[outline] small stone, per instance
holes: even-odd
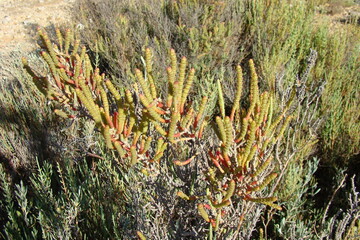
[[[10,22],[11,21],[11,17],[9,16],[5,16],[2,21],[2,24],[5,24]]]

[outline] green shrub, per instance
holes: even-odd
[[[30,182],[26,183],[22,181],[14,185],[14,191],[2,166],[1,171],[2,207],[6,209],[6,214],[1,216],[1,221],[5,223],[2,232],[2,237],[9,239],[50,239],[59,238],[66,239],[103,238],[121,238],[123,229],[131,223],[131,217],[123,213],[127,207],[123,178],[115,169],[110,162],[103,159],[92,160],[93,168],[89,167],[86,161],[75,163],[71,160],[63,159],[63,163],[52,166],[49,162],[45,162],[42,166],[38,165],[30,177]]]

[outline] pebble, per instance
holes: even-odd
[[[9,16],[5,16],[2,21],[2,24],[5,24],[10,22],[11,21],[11,17]]]

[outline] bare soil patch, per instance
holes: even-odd
[[[36,37],[36,29],[38,26],[45,27],[54,24],[56,25],[68,22],[70,19],[70,13],[71,7],[75,0],[0,0],[0,55],[3,56],[15,50],[25,52],[33,50],[37,46],[34,44]]]

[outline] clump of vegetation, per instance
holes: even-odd
[[[323,10],[337,1],[207,1],[203,0],[161,1],[79,1],[76,5],[75,19],[83,29],[78,31],[55,29],[53,42],[44,30],[38,31],[42,40],[41,58],[34,55],[22,62],[29,76],[20,70],[20,62],[10,72],[16,80],[3,86],[0,96],[2,103],[0,156],[2,160],[0,180],[1,234],[4,238],[81,238],[198,239],[303,238],[344,239],[357,238],[359,221],[358,177],[348,170],[359,151],[359,41],[360,37],[356,21],[338,22],[329,29],[330,19],[323,16]],[[333,169],[333,175],[322,176],[323,169]],[[11,87],[16,94],[9,94],[5,86]]]
[[[31,75],[36,86],[48,99],[57,103],[63,109],[56,109],[55,113],[62,117],[71,119],[82,116],[81,111],[86,110],[85,115],[89,115],[103,136],[108,149],[116,149],[118,153],[118,163],[120,168],[126,168],[140,162],[144,167],[142,172],[146,174],[150,169],[146,166],[152,162],[159,163],[167,148],[176,148],[183,142],[193,141],[192,147],[186,151],[195,153],[207,122],[202,118],[208,98],[203,98],[196,114],[187,98],[194,78],[195,70],[190,69],[185,82],[187,60],[183,56],[178,67],[175,51],[170,51],[171,67],[167,68],[168,90],[166,100],[162,100],[156,91],[155,80],[152,75],[152,54],[150,49],[145,50],[145,75],[138,68],[134,72],[141,88],[134,84],[134,93],[124,89],[124,97],[104,74],[100,75],[98,69],[93,69],[84,47],[78,55],[79,41],[72,39],[73,34],[67,30],[64,37],[57,29],[58,45],[53,45],[44,31],[38,30],[46,50],[40,53],[48,67],[52,77],[38,76],[29,65],[26,59],[23,59],[24,68]],[[237,88],[233,105],[229,116],[225,116],[225,107],[222,90],[219,81],[219,101],[221,116],[216,118],[218,136],[222,147],[202,145],[202,152],[209,155],[212,163],[216,168],[209,168],[207,174],[209,190],[197,190],[204,193],[210,191],[211,195],[207,194],[212,207],[219,209],[216,222],[208,216],[202,204],[198,205],[200,215],[208,222],[212,222],[215,231],[219,229],[221,208],[232,204],[237,205],[241,199],[258,203],[263,203],[278,209],[282,208],[275,204],[276,197],[261,197],[261,191],[278,175],[268,170],[272,158],[271,148],[281,139],[292,117],[287,118],[277,134],[276,131],[289,106],[277,117],[273,119],[273,101],[268,92],[259,93],[258,80],[253,61],[250,60],[251,77],[250,92],[250,107],[246,110],[239,108],[243,85],[243,74],[240,66],[237,67]],[[197,157],[198,152],[186,161],[176,160],[173,164],[182,166],[187,165],[195,158],[199,161],[206,161],[207,157]],[[177,194],[188,200],[200,198],[196,196],[187,197],[182,191]],[[155,144],[151,141],[157,138],[156,151],[150,148]],[[133,99],[141,100],[142,106],[137,105]],[[116,106],[112,110],[109,106]]]

